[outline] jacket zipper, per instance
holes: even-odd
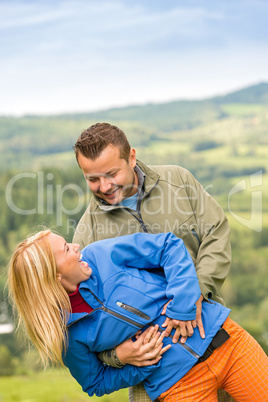
[[[79,318],[68,325],[68,327],[72,325],[76,322],[83,318],[92,314],[96,311],[99,310],[105,311],[106,312],[113,316],[114,316],[139,328],[143,328],[145,324],[141,324],[137,322],[136,321],[122,315],[104,306],[100,299],[89,289],[90,292],[94,297],[101,305],[101,307],[95,309],[91,312],[82,317]]]
[[[132,210],[127,210],[139,223],[141,226],[143,230],[143,232],[148,233],[148,231],[143,221],[139,212],[138,211],[139,217],[137,217],[133,212],[132,214]]]
[[[110,314],[111,315],[121,319],[122,320],[131,324],[137,327],[142,328],[144,327],[144,325],[137,322],[122,315],[102,305],[100,309]]]
[[[142,228],[145,233],[148,233],[148,231],[144,222],[141,215],[141,211],[140,209],[141,203],[144,197],[144,190],[142,189],[143,192],[141,197],[138,198],[137,205],[137,211],[138,217],[130,210],[128,208],[128,212],[138,221]],[[151,192],[157,185],[159,180],[158,180],[150,191]]]
[[[197,233],[195,229],[193,228],[191,228],[191,231],[193,235],[197,240],[200,247],[201,242]]]
[[[185,349],[196,358],[198,359],[200,356],[187,345],[186,344],[179,341],[178,340],[178,345],[179,343],[181,347],[182,346]],[[158,330],[161,332],[165,332],[164,331],[160,326]],[[173,336],[171,333],[168,337],[172,339],[173,337]]]
[[[119,306],[119,307],[124,309],[138,316],[147,320],[150,320],[150,317],[146,314],[134,307],[126,304],[122,302],[119,301],[115,303]]]

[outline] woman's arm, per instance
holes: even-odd
[[[185,321],[190,320],[195,320],[196,316],[196,302],[200,298],[201,293],[194,264],[182,240],[176,237],[173,233],[159,234],[138,233],[130,235],[124,236],[113,239],[103,240],[94,244],[94,253],[99,265],[104,264],[108,256],[113,262],[112,268],[121,267],[133,268],[150,270],[156,268],[163,268],[167,282],[166,289],[166,296],[171,301],[167,307],[166,314],[174,319]]]
[[[113,392],[122,388],[128,387],[140,383],[149,376],[152,372],[158,368],[161,355],[168,348],[162,348],[162,341],[164,334],[160,335],[162,336],[157,335],[157,328],[149,329],[144,336],[140,336],[137,341],[139,343],[138,348],[148,340],[147,344],[150,355],[150,349],[157,353],[157,357],[151,361],[157,362],[149,366],[138,367],[128,364],[119,369],[103,365],[95,353],[91,352],[90,351],[87,346],[70,338],[69,341],[69,346],[64,361],[73,376],[82,387],[84,392],[91,396],[95,394],[99,396]]]
[[[110,366],[120,368],[126,364],[134,365],[140,367],[157,364],[161,357],[171,346],[170,344],[162,349],[162,340],[165,335],[166,334],[158,332],[158,325],[147,328],[142,334],[138,333],[136,334],[137,340],[135,341],[131,338],[125,341],[112,350],[110,351],[105,351],[98,353],[98,357],[101,361]]]

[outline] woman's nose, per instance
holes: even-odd
[[[73,243],[73,248],[75,252],[78,252],[80,247],[80,245],[75,243]]]

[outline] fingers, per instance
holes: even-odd
[[[167,332],[163,331],[157,341],[155,346],[157,347],[161,344],[163,343],[163,339],[166,337],[166,333]]]
[[[140,334],[137,341],[139,345],[145,344],[150,342],[152,338],[154,338],[156,335],[158,331],[159,326],[157,325],[153,326],[148,327],[141,335]]]
[[[146,360],[152,360],[160,356],[172,346],[168,344],[168,347],[163,348],[163,340],[166,336],[165,330],[161,333],[158,331],[159,327],[158,325],[155,326],[147,329],[147,330],[143,332],[147,334],[143,335],[144,341],[140,348],[141,355],[145,356]],[[139,339],[140,339],[143,334],[142,334]]]
[[[181,330],[180,327],[178,327],[175,332],[173,337],[172,340],[173,343],[177,343],[179,339],[181,334]],[[182,337],[181,341],[182,343],[186,342],[187,338],[187,335],[186,338]]]
[[[165,329],[166,336],[169,336],[173,328],[175,329],[175,332],[172,339],[173,343],[177,343],[180,337],[181,337],[180,341],[185,344],[187,337],[191,337],[194,333],[194,329],[197,325],[197,324],[194,320],[192,321],[185,321],[173,320],[167,317],[165,321],[162,325]]]
[[[162,310],[161,315],[165,315],[166,313],[166,311],[167,305],[165,304]]]
[[[179,321],[177,320],[173,320],[167,317],[164,324],[162,324],[162,327],[166,327],[165,332],[167,337],[168,336],[169,336],[173,328],[177,328],[179,325]]]
[[[171,301],[171,300],[165,304],[161,313],[161,315],[162,315],[166,314],[166,310],[168,305]]]
[[[181,331],[181,342],[184,343],[186,342],[187,338],[192,336],[194,332],[194,327],[193,329],[192,321],[187,321],[184,323],[185,325]],[[177,339],[176,337],[175,339]]]
[[[159,327],[157,324],[156,326],[148,328],[143,334],[141,335],[136,343],[136,348],[140,348],[141,354],[149,353],[153,351],[154,353],[153,357],[159,354],[161,349],[163,345],[162,343],[164,335],[163,335],[158,331]],[[148,359],[148,355],[146,358]]]
[[[196,311],[196,324],[199,330],[200,335],[204,340],[205,336],[205,333],[203,325],[201,316],[202,308],[202,302],[204,299],[203,295],[201,295],[199,299],[196,303],[197,310]]]
[[[205,337],[205,333],[201,317],[200,319],[196,319],[196,323],[199,330],[200,335],[203,340]]]
[[[134,336],[136,340],[137,340],[142,332],[140,329],[139,332],[138,330]]]
[[[169,350],[172,345],[170,344],[169,344],[164,347],[163,346],[163,340],[165,336],[165,333],[163,332],[154,345],[151,350],[146,353],[146,359],[150,360],[150,361],[155,359],[160,356],[161,356],[168,350]],[[146,349],[148,348],[150,344],[146,345],[144,345],[143,352],[144,354],[145,352],[145,347]]]
[[[148,343],[155,338],[157,339],[159,332],[158,334],[159,325],[155,325],[155,326],[150,328],[150,329],[146,335],[144,339],[144,342],[142,343]]]
[[[158,348],[146,354],[146,356],[147,360],[144,360],[139,362],[139,366],[146,366],[156,364],[159,362],[162,357],[162,355],[170,349],[172,345],[170,344],[169,344],[164,347],[163,348],[163,343],[161,343]]]
[[[170,349],[172,345],[170,344],[168,344],[168,345],[162,348],[160,352],[160,355],[163,355],[166,351]]]
[[[162,323],[162,327],[166,327],[168,324],[168,323],[170,320],[167,316],[163,324]]]
[[[173,343],[177,343],[181,335],[181,337],[180,342],[185,343],[187,339],[188,336],[192,336],[190,334],[191,332],[188,333],[188,329],[185,322],[181,323],[180,324],[176,329],[174,335],[172,339]]]

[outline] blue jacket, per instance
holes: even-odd
[[[212,339],[226,319],[230,310],[215,302],[203,302],[202,315],[206,338],[202,340],[196,327],[193,337],[188,338],[186,344],[173,344],[157,365],[142,367],[127,365],[120,369],[104,365],[97,357],[96,352],[110,349],[132,336],[140,329],[152,324],[163,324],[166,317],[160,314],[166,301],[172,300],[167,307],[166,316],[180,320],[194,320],[196,313],[196,302],[200,296],[200,290],[193,262],[182,241],[171,233],[157,235],[138,233],[117,238],[98,241],[89,245],[82,251],[84,259],[92,269],[92,276],[86,281],[81,283],[79,290],[82,296],[93,309],[92,313],[73,313],[68,321],[69,338],[67,351],[64,360],[73,376],[90,396],[94,394],[100,396],[143,381],[148,395],[153,400],[182,378],[194,365],[199,357],[203,355]],[[168,337],[164,339],[164,344],[172,343],[172,339]]]

